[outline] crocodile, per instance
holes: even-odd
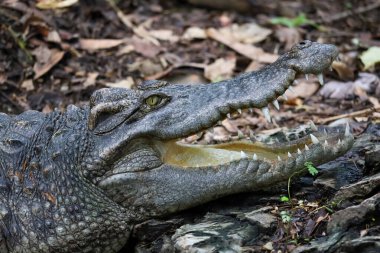
[[[64,110],[45,113],[30,110],[15,116],[0,113],[0,252],[116,252],[126,245],[134,225],[150,218],[165,215],[192,207],[231,194],[253,191],[272,186],[286,179],[295,172],[303,170],[305,162],[311,162],[317,165],[330,161],[343,154],[352,146],[354,138],[350,130],[335,132],[318,131],[314,124],[312,134],[286,143],[268,144],[246,140],[237,140],[213,145],[186,144],[178,140],[213,127],[232,113],[248,108],[262,108],[265,115],[270,120],[268,105],[272,103],[278,108],[277,99],[293,84],[297,74],[314,74],[320,76],[338,56],[338,49],[333,45],[307,41],[302,41],[272,63],[255,72],[245,73],[232,79],[203,85],[189,85],[171,84],[165,81],[145,81],[135,89],[105,88],[93,92],[88,106],[78,107],[71,105]]]

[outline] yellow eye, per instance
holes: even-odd
[[[147,105],[151,106],[155,106],[157,105],[161,102],[162,98],[156,95],[151,95],[153,96],[148,97],[145,101]]]

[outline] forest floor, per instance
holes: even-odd
[[[218,7],[211,1],[203,1],[203,6],[190,4],[198,1],[122,1],[116,2],[101,0],[62,1],[4,0],[0,4],[0,112],[15,114],[30,109],[50,112],[57,108],[63,110],[68,104],[85,105],[94,90],[104,87],[116,87],[135,88],[144,80],[161,79],[174,83],[185,83],[196,84],[214,82],[230,78],[247,71],[254,71],[272,62],[281,54],[303,39],[335,44],[339,49],[340,62],[334,62],[332,71],[324,73],[326,83],[320,87],[316,76],[310,76],[309,80],[300,75],[292,93],[288,91],[282,101],[280,111],[271,107],[272,123],[268,123],[260,110],[246,111],[234,114],[211,132],[189,137],[186,141],[194,143],[207,143],[223,141],[240,133],[249,136],[250,132],[272,134],[299,125],[308,124],[311,119],[318,125],[337,126],[349,123],[357,137],[370,126],[380,122],[380,1],[337,1],[235,1],[219,1]],[[290,252],[297,243],[306,243],[309,239],[322,236],[330,214],[322,208],[323,201],[314,195],[314,200],[297,209],[298,215],[305,217],[289,226],[284,219],[280,220],[272,247]],[[291,209],[293,205],[279,202],[279,205],[287,206]],[[267,245],[265,241],[260,246]]]

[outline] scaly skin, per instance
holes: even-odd
[[[47,114],[31,111],[15,116],[0,115],[0,252],[117,252],[126,242],[133,224],[149,218],[182,210],[226,195],[268,187],[286,179],[294,172],[302,170],[307,160],[317,165],[329,161],[346,152],[354,142],[350,132],[324,134],[316,131],[312,137],[307,137],[285,144],[268,145],[244,141],[206,146],[200,146],[179,144],[175,141],[209,128],[235,110],[254,107],[264,108],[284,92],[299,73],[321,74],[337,56],[338,52],[335,46],[304,41],[294,47],[275,62],[256,72],[248,73],[233,79],[205,85],[171,85],[162,81],[145,82],[136,90],[112,88],[96,91],[91,98],[90,106],[82,109],[70,105],[65,113],[55,112]]]

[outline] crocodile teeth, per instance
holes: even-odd
[[[288,87],[289,91],[291,91],[292,93],[296,93],[295,92],[292,86],[290,86]]]
[[[321,73],[317,75],[320,85],[324,85],[324,81],[323,74]]]
[[[262,107],[262,111],[265,117],[268,122],[271,122],[271,116],[270,116],[268,107],[264,107],[263,109]]]
[[[257,154],[254,154],[253,156],[253,160],[257,160],[258,159]]]
[[[237,113],[242,114],[242,110],[240,108],[236,110],[239,112]]]
[[[227,113],[227,118],[231,119],[229,118],[231,118],[231,114],[229,113]]]
[[[310,126],[313,131],[318,131],[318,129],[312,120],[310,120]]]
[[[254,139],[255,137],[254,138],[254,133],[250,128],[249,133],[249,135],[250,139]]]
[[[212,135],[214,132],[214,128],[209,128],[208,130]]]
[[[243,151],[242,152],[241,150],[240,155],[242,159],[247,158],[247,154]]]
[[[309,150],[309,148],[305,143],[305,150]]]
[[[306,80],[309,80],[309,76],[310,75],[306,74],[305,75]]]
[[[338,138],[338,143],[336,144],[341,145],[342,143],[340,139],[339,139]]]
[[[316,137],[312,134],[310,134],[311,139],[313,143],[314,144],[318,144],[319,142],[318,138]]]
[[[328,146],[328,143],[326,139],[324,142],[325,147],[326,146]]]
[[[280,161],[281,163],[282,160],[280,156],[277,156],[278,161]]]
[[[288,157],[291,158],[292,156],[290,152],[288,152]]]
[[[241,130],[237,130],[238,136],[239,139],[244,138],[244,135],[242,131]]]
[[[285,94],[285,93],[281,95],[284,99],[284,100],[288,100],[287,96]]]
[[[300,149],[297,149],[298,156],[299,155],[303,154],[302,153]]]
[[[345,131],[345,136],[347,137],[351,135],[349,123],[348,125],[348,121],[346,124]]]
[[[324,135],[327,135],[327,133],[326,129],[323,129]]]
[[[292,81],[296,84],[299,84],[298,80],[296,80]]]
[[[253,113],[253,108],[250,108],[248,109],[250,113]]]
[[[280,106],[278,101],[277,100],[276,98],[272,103],[273,103],[273,104],[277,110],[280,110]]]
[[[331,65],[329,67],[329,71],[333,71],[333,69]]]

